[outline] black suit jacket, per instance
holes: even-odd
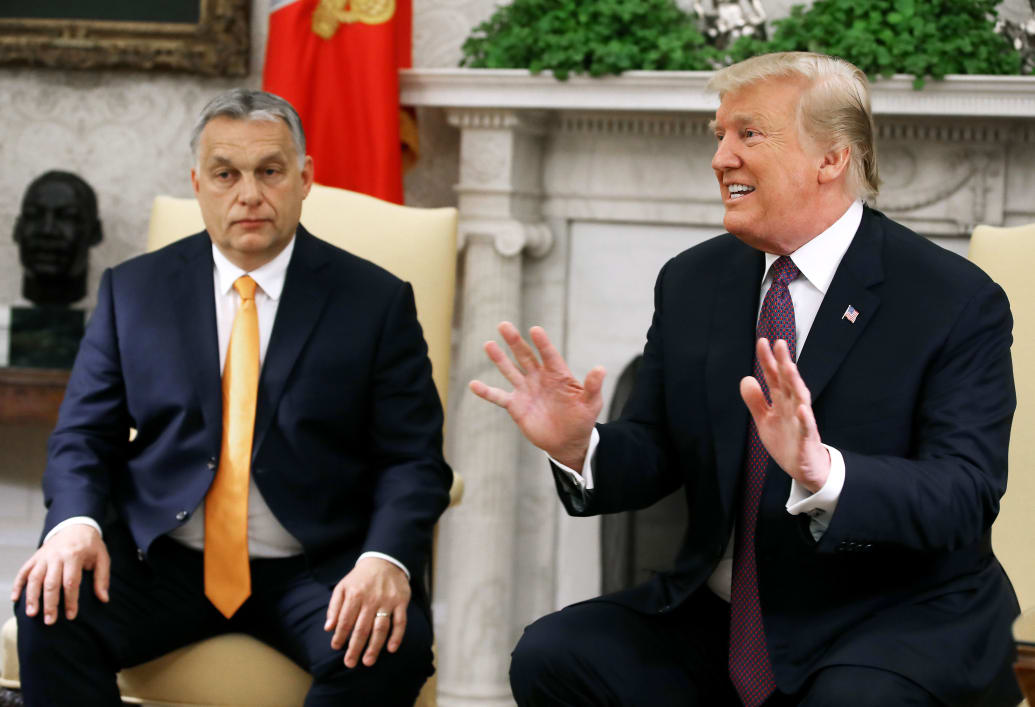
[[[763,491],[756,537],[761,603],[777,684],[792,693],[819,667],[840,663],[878,666],[907,676],[953,704],[965,704],[992,683],[1012,696],[1010,624],[1018,609],[1012,588],[990,549],[990,530],[1006,485],[1008,440],[1015,401],[1010,354],[1012,319],[1004,292],[974,265],[905,229],[869,208],[829,287],[797,363],[810,392],[821,438],[844,453],[847,479],[829,527],[818,543],[809,532],[809,518],[785,512],[791,478],[771,462]],[[678,255],[663,267],[655,289],[655,312],[636,386],[619,422],[601,425],[591,494],[571,494],[564,475],[556,475],[567,510],[578,515],[642,508],[683,485],[690,517],[675,569],[631,590],[607,597],[644,613],[665,613],[701,588],[723,554],[737,515],[749,415],[737,389],[740,378],[751,373],[763,255],[727,233]],[[854,324],[842,316],[849,304],[860,312]]]
[[[409,285],[378,267],[309,235],[300,225],[260,377],[251,474],[276,518],[302,545],[310,567],[319,579],[331,586],[346,574],[363,551],[379,551],[397,558],[411,571],[418,600],[425,601],[421,581],[430,553],[433,524],[447,504],[451,473],[441,454],[442,413]],[[221,388],[210,239],[205,231],[104,272],[96,306],[75,362],[57,426],[51,438],[43,483],[47,510],[45,533],[67,517],[85,515],[102,522],[110,508],[125,522],[142,553],[198,507],[215,475],[222,433]],[[131,426],[139,432],[131,443],[126,436]]]

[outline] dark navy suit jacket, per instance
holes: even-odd
[[[818,543],[809,532],[809,518],[786,513],[791,478],[771,462],[763,491],[756,538],[761,604],[778,687],[794,693],[817,668],[838,663],[876,666],[900,673],[952,704],[968,704],[987,686],[1016,703],[1016,685],[1012,683],[1010,624],[1018,609],[1013,590],[990,548],[990,530],[1006,486],[1008,441],[1015,400],[1010,354],[1012,320],[1005,293],[978,268],[868,208],[822,302],[798,364],[810,392],[821,438],[844,454],[847,478],[830,526]],[[674,570],[634,589],[604,598],[647,613],[666,613],[702,587],[723,554],[737,515],[748,418],[737,383],[750,374],[764,256],[727,233],[676,256],[660,272],[655,291],[655,312],[634,391],[619,421],[601,426],[592,493],[572,494],[565,475],[554,473],[568,512],[581,515],[645,507],[682,485],[690,518]],[[850,305],[860,312],[854,323],[842,316]]]
[[[343,578],[363,551],[385,552],[405,564],[414,578],[415,598],[426,603],[421,581],[429,559],[433,524],[447,504],[451,473],[441,454],[442,413],[410,286],[382,269],[311,236],[300,225],[260,377],[251,474],[276,518],[302,545],[310,568],[328,587]],[[125,522],[141,552],[197,508],[213,479],[220,451],[222,408],[210,238],[203,232],[127,262],[103,273],[97,304],[76,359],[49,452],[43,483],[47,510],[45,533],[67,517],[85,515],[103,523],[111,509]],[[129,428],[138,430],[134,441],[127,441]]]

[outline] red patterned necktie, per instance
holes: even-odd
[[[730,677],[745,707],[756,707],[764,702],[775,689],[775,680],[768,653],[759,597],[755,545],[755,533],[760,500],[770,457],[761,442],[754,422],[750,419],[747,442],[747,453],[741,505],[736,527],[735,547],[731,588],[729,666]],[[796,360],[796,333],[794,309],[787,285],[799,275],[799,271],[789,257],[781,256],[771,265],[772,283],[764,298],[756,329],[756,338],[766,337],[771,344],[780,338],[787,342],[792,360]],[[757,355],[754,361],[754,373],[768,401],[770,396]]]

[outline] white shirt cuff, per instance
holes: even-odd
[[[814,538],[818,540],[826,530],[836,509],[845,479],[845,464],[842,454],[834,448],[824,444],[829,453],[831,465],[828,477],[824,485],[816,493],[811,493],[802,485],[792,479],[791,489],[785,509],[792,515],[806,514],[811,518],[810,529]]]
[[[95,529],[103,539],[103,533],[98,523],[93,518],[85,516],[78,516],[69,518],[59,523],[53,528],[48,533],[45,537],[43,542],[45,543],[51,539],[55,534],[66,527],[73,525],[86,525]]]
[[[576,471],[558,461],[548,454],[546,454],[549,461],[567,473],[575,484],[582,490],[589,491],[594,488],[592,469],[592,461],[597,447],[600,441],[600,436],[594,425],[581,472]]]
[[[368,551],[361,554],[357,560],[358,561],[368,557],[373,557],[387,561],[401,569],[409,580],[411,576],[410,573],[406,566],[394,558],[386,554],[374,551]]]

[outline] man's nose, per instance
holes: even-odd
[[[257,180],[254,175],[244,174],[238,184],[238,199],[242,204],[252,205],[260,203],[262,200],[261,190]]]
[[[717,142],[716,150],[711,163],[713,170],[720,171],[727,169],[738,167],[740,163],[731,141],[724,137]]]
[[[46,209],[43,211],[42,228],[43,232],[48,233],[54,233],[56,224],[55,213],[52,209]]]

